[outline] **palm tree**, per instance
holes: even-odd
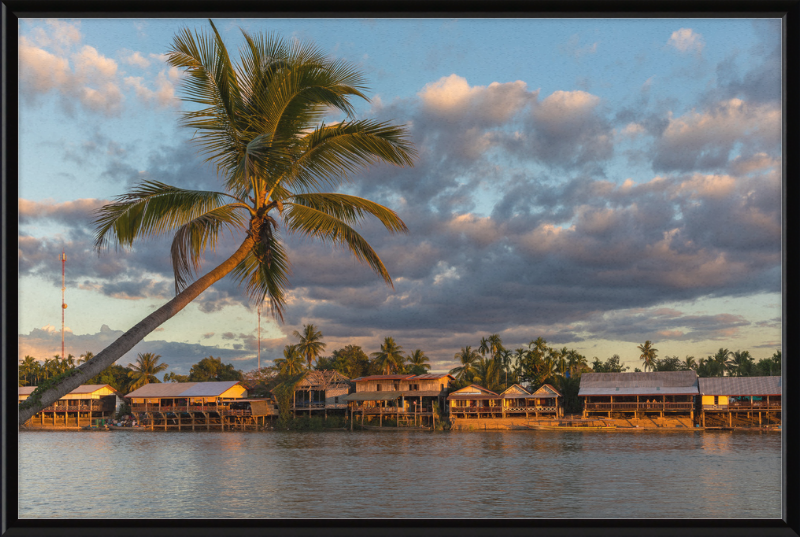
[[[156,375],[168,368],[168,364],[158,363],[161,356],[151,353],[138,353],[136,364],[129,364],[128,367],[133,370],[128,373],[129,378],[135,380],[129,387],[130,392],[150,383],[159,383],[161,382]]]
[[[304,355],[308,363],[308,369],[311,369],[313,360],[317,359],[322,353],[326,345],[322,340],[323,335],[320,331],[316,331],[313,324],[305,325],[302,333],[295,330],[292,335],[300,340],[297,346],[298,350]]]
[[[653,348],[651,340],[646,340],[644,344],[636,346],[641,353],[640,358],[643,361],[645,373],[649,368],[652,370],[655,364],[658,349]]]
[[[422,350],[416,349],[409,355],[408,360],[409,365],[413,368],[419,371],[426,371],[430,369],[429,359]]]
[[[740,377],[751,376],[754,364],[754,360],[748,351],[744,351],[736,351],[732,353],[732,358],[730,362],[729,372],[731,376],[735,376]]]
[[[698,365],[693,356],[689,356],[687,355],[684,361],[684,366],[687,370],[691,370],[695,371],[698,369]]]
[[[501,368],[499,363],[495,360],[482,358],[479,358],[475,368],[475,372],[473,378],[473,382],[481,385],[492,391],[500,389],[499,377]]]
[[[20,361],[19,372],[26,380],[28,385],[31,385],[34,381],[38,363],[35,358],[27,355]]]
[[[128,248],[141,238],[174,232],[171,254],[177,295],[79,368],[80,373],[61,380],[29,403],[22,403],[19,416],[20,425],[38,411],[107,368],[160,325],[171,318],[214,283],[230,273],[244,285],[253,304],[268,300],[273,316],[282,318],[290,263],[279,233],[281,224],[287,233],[316,239],[348,250],[392,286],[391,276],[375,251],[354,228],[371,215],[391,233],[407,232],[407,227],[394,211],[366,199],[339,193],[322,193],[322,187],[338,188],[349,175],[379,162],[402,166],[412,165],[415,153],[405,127],[373,121],[353,119],[353,98],[365,98],[362,75],[347,62],[328,59],[312,46],[287,43],[276,37],[243,33],[245,42],[238,65],[233,62],[213,22],[210,33],[194,33],[184,30],[175,36],[167,62],[185,72],[184,99],[195,105],[183,115],[183,124],[195,132],[194,139],[221,176],[224,193],[181,189],[155,181],[144,181],[97,212],[95,245],[98,251],[111,244]],[[205,250],[215,250],[224,230],[240,241],[233,254],[221,264],[192,283],[199,271]],[[346,120],[328,125],[320,121],[332,109],[345,113]]]
[[[304,357],[297,345],[286,345],[283,351],[283,358],[274,359],[274,364],[278,371],[279,375],[284,376],[292,376],[304,371]]]
[[[732,352],[725,348],[720,348],[715,355],[711,358],[715,364],[715,376],[724,376],[725,371],[728,367],[730,363],[729,359],[731,358]]]
[[[461,365],[454,368],[449,371],[449,374],[454,375],[457,381],[462,382],[466,382],[470,381],[475,373],[475,368],[481,355],[476,351],[472,350],[471,346],[462,347],[461,352],[455,353],[454,358],[459,361]]]
[[[87,362],[92,359],[94,356],[93,352],[88,351],[87,352],[81,355],[77,361],[78,366],[79,365],[83,363]]]
[[[372,353],[373,358],[380,369],[384,371],[384,374],[389,374],[393,372],[403,372],[404,360],[401,346],[397,345],[392,337],[386,337],[379,352]]]
[[[567,353],[568,371],[569,369],[571,377],[575,377],[577,373],[581,372],[589,368],[588,359],[573,349]]]

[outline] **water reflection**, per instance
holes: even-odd
[[[637,432],[629,433],[530,431],[435,433],[417,431],[297,433],[204,432],[180,433],[118,433],[22,432],[20,436],[20,517],[224,518],[405,517],[417,518],[532,517],[659,517],[664,518],[687,517],[780,517],[780,436],[775,434]],[[72,453],[66,464],[44,465],[42,460],[62,460],[64,453]]]

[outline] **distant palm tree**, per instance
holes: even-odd
[[[720,348],[715,354],[712,358],[715,364],[716,376],[724,376],[725,371],[729,368],[730,363],[730,359],[732,352],[726,348]]]
[[[732,358],[728,370],[731,376],[741,377],[750,376],[754,367],[754,360],[746,349],[745,351],[736,351],[732,353]]]
[[[636,346],[641,353],[640,358],[643,362],[645,373],[648,369],[652,370],[655,364],[658,349],[653,348],[651,340],[646,340],[644,344]]]
[[[93,352],[88,351],[87,352],[81,355],[77,361],[77,364],[79,364],[87,362],[91,360],[94,356]]]
[[[392,337],[386,337],[379,352],[372,353],[373,358],[378,366],[385,374],[389,374],[393,372],[403,372],[404,360],[401,346],[397,345]]]
[[[297,346],[298,351],[305,356],[309,370],[312,366],[312,361],[319,357],[326,346],[322,341],[323,336],[321,332],[316,330],[313,324],[305,325],[302,333],[295,330],[292,335],[300,340]]]
[[[35,358],[28,355],[26,355],[23,360],[20,361],[19,372],[22,377],[26,379],[27,385],[31,385],[34,381],[38,363]]]
[[[490,358],[488,359],[481,357],[476,365],[473,378],[473,382],[493,391],[497,391],[501,389],[501,385],[499,381],[501,368],[497,361]]]
[[[280,376],[292,376],[304,371],[304,357],[297,345],[286,345],[283,351],[283,358],[274,359],[274,364]]]
[[[153,353],[138,353],[136,364],[129,364],[128,367],[132,370],[127,375],[135,381],[129,387],[130,391],[135,390],[149,383],[159,383],[161,382],[156,375],[168,368],[168,364],[158,363],[161,356]]]
[[[416,349],[409,355],[408,360],[409,365],[419,369],[429,370],[431,367],[429,363],[429,359],[422,350]]]
[[[461,382],[463,381],[467,382],[471,380],[476,370],[476,368],[480,355],[477,351],[472,350],[471,346],[465,346],[457,353],[455,353],[454,358],[460,362],[460,365],[450,370],[449,374],[454,375],[457,381]]]
[[[571,377],[575,377],[578,372],[581,372],[589,368],[588,359],[573,349],[567,353],[568,368],[570,372]]]
[[[694,357],[693,356],[689,356],[687,355],[685,359],[683,364],[686,369],[695,371],[698,369],[698,365]]]

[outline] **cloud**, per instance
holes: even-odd
[[[705,43],[702,35],[689,28],[681,28],[671,34],[667,44],[675,48],[681,52],[695,52],[699,53],[703,50]]]
[[[136,66],[142,68],[146,68],[150,65],[150,61],[143,57],[140,52],[136,51],[122,59],[130,65]]]
[[[155,82],[156,86],[156,90],[151,90],[145,86],[143,77],[126,77],[124,80],[125,84],[133,88],[136,94],[143,102],[160,107],[178,107],[181,103],[175,96],[175,88],[172,82],[168,78],[163,70],[157,77]]]

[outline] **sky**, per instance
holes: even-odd
[[[631,369],[641,365],[637,346],[650,339],[660,356],[705,357],[719,349],[748,350],[758,360],[781,348],[781,19],[216,19],[215,23],[235,59],[245,30],[314,44],[331,57],[353,63],[367,79],[369,101],[356,102],[356,116],[406,125],[419,155],[413,167],[376,166],[355,175],[343,191],[381,202],[396,211],[410,232],[392,236],[370,221],[360,231],[387,265],[393,287],[342,251],[295,237],[285,237],[292,269],[284,324],[262,315],[261,364],[268,365],[307,323],[322,331],[327,353],[353,343],[371,354],[390,335],[406,351],[423,349],[436,371],[449,371],[459,350],[497,332],[512,351],[537,338],[604,360],[617,353]],[[221,191],[219,178],[191,141],[192,133],[180,126],[182,73],[164,62],[175,35],[183,29],[206,32],[211,28],[205,19],[21,19],[19,23],[19,358],[30,355],[42,360],[61,353],[61,250],[66,251],[66,353],[98,352],[175,295],[168,237],[140,241],[131,249],[94,251],[93,211],[147,179],[182,187]],[[200,359],[214,355],[246,372],[257,367],[257,308],[231,278],[224,278],[116,362],[127,366],[142,352],[155,352],[172,372],[184,374]],[[207,272],[232,252],[241,238],[228,236],[202,265]]]

